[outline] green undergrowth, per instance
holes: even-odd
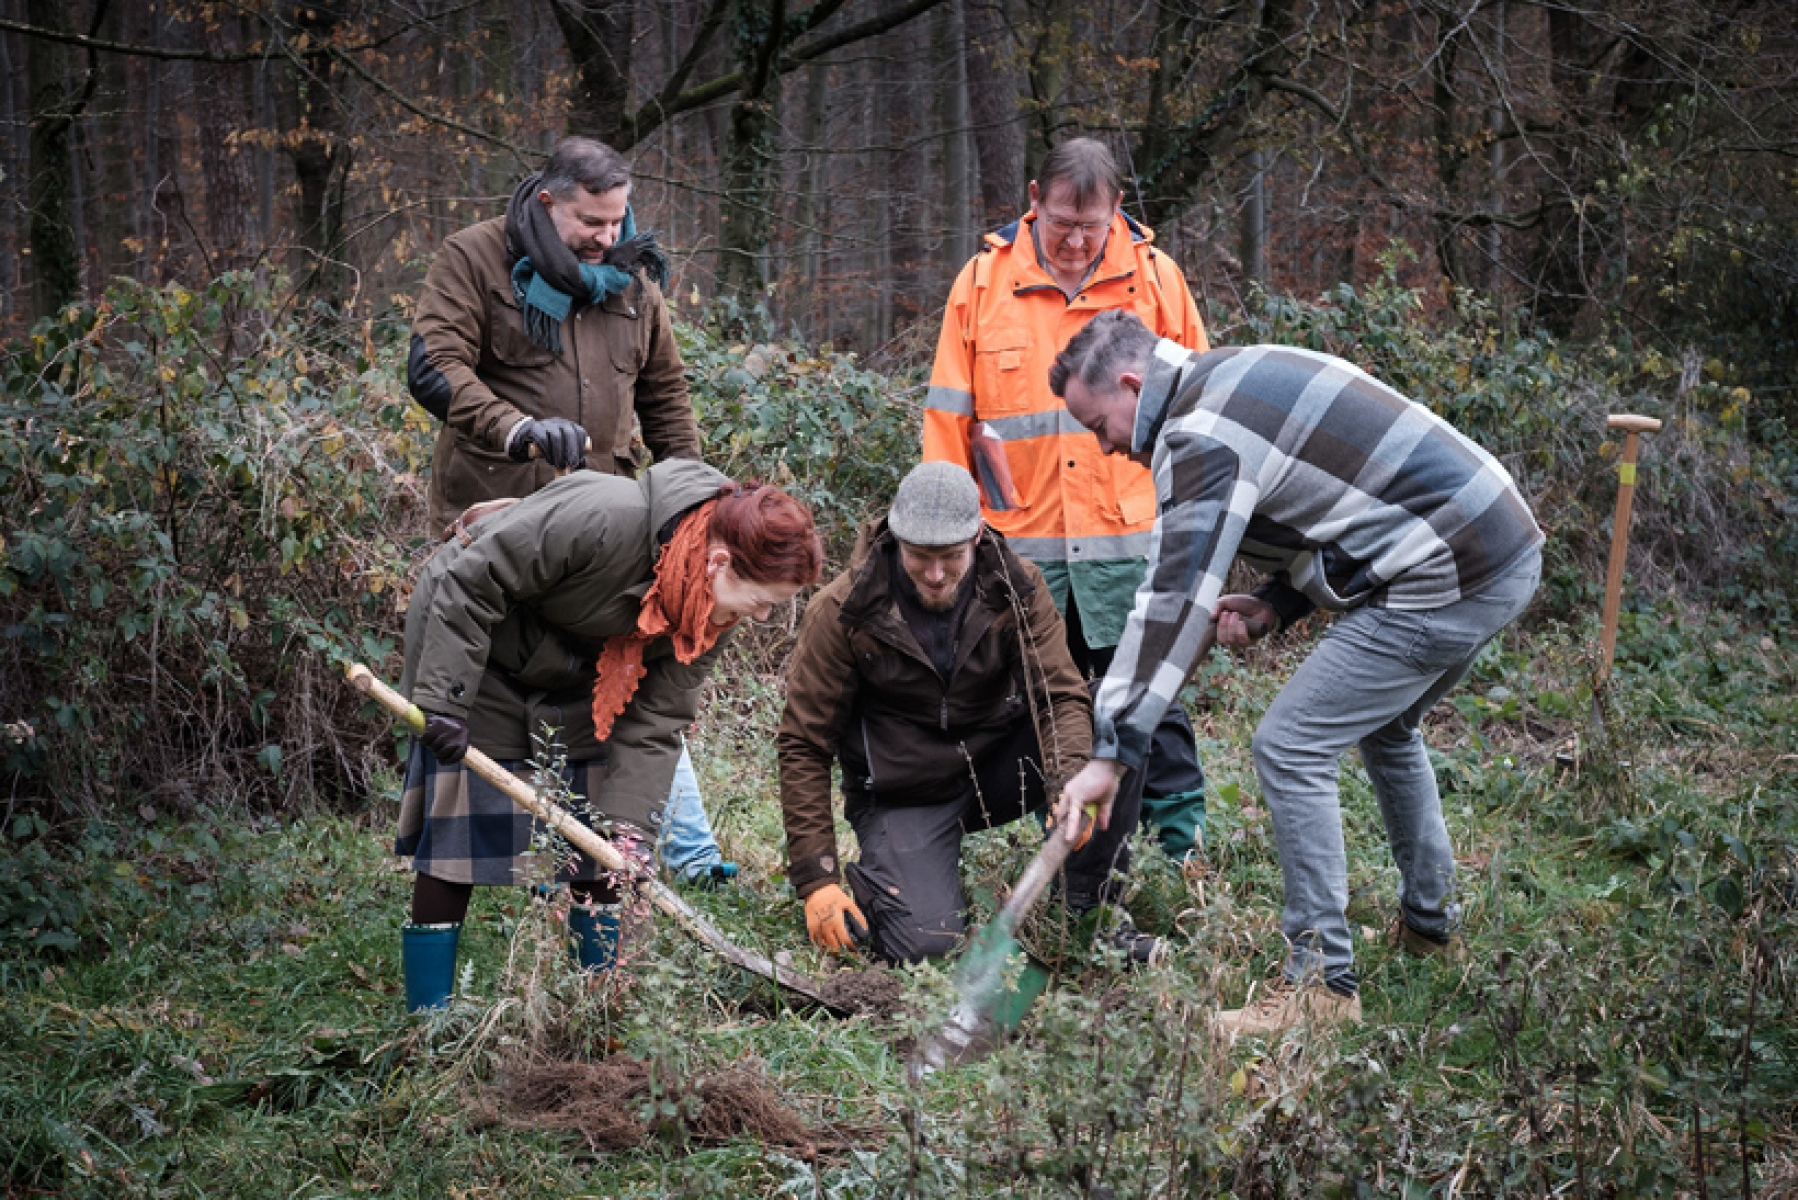
[[[1129,903],[1139,923],[1175,941],[1171,965],[1128,975],[1056,946],[1061,977],[1009,1045],[981,1063],[908,1081],[907,1048],[947,1010],[948,973],[924,967],[905,976],[910,1012],[842,1020],[793,1010],[768,984],[723,965],[673,929],[633,925],[622,971],[596,988],[567,968],[550,907],[518,890],[481,891],[467,928],[458,1000],[435,1018],[405,1018],[396,950],[410,880],[385,851],[395,807],[388,795],[362,816],[252,821],[204,808],[190,820],[96,824],[57,852],[25,830],[6,830],[7,951],[0,959],[0,1177],[14,1193],[77,1196],[1320,1196],[1773,1195],[1798,1183],[1794,904],[1798,902],[1798,777],[1790,741],[1798,668],[1779,630],[1665,603],[1628,614],[1603,725],[1592,723],[1591,624],[1538,619],[1492,645],[1428,730],[1461,863],[1468,957],[1458,964],[1409,959],[1388,943],[1396,879],[1364,772],[1352,759],[1342,773],[1352,901],[1367,1023],[1343,1035],[1221,1045],[1207,1035],[1206,1012],[1238,1004],[1280,961],[1278,863],[1246,748],[1253,723],[1316,630],[1209,664],[1190,697],[1212,786],[1208,864],[1185,873],[1143,846]],[[781,875],[772,736],[778,691],[758,667],[766,647],[737,648],[693,744],[709,806],[746,882],[695,902],[744,944],[827,975]],[[489,1088],[519,1052],[558,1062],[596,1062],[622,1052],[648,1065],[656,1086],[634,1104],[658,1131],[642,1148],[612,1154],[509,1118]],[[809,1147],[694,1140],[683,1081],[747,1067],[813,1132]],[[972,839],[967,883],[982,917],[1034,848],[1029,824]]]

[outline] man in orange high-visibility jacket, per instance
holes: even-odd
[[[1075,421],[1047,384],[1054,357],[1091,318],[1105,310],[1130,309],[1155,333],[1201,353],[1210,348],[1199,314],[1177,264],[1153,246],[1153,234],[1121,212],[1122,182],[1115,160],[1102,142],[1075,138],[1052,149],[1029,188],[1031,209],[1021,220],[986,236],[982,250],[960,271],[947,305],[924,416],[922,458],[962,464],[981,482],[985,521],[1004,535],[1011,550],[1039,566],[1065,619],[1070,649],[1083,673],[1103,678],[1143,577],[1157,505],[1150,471],[1130,460],[1102,455],[1095,437]],[[1203,832],[1204,784],[1190,723],[1182,706],[1175,703],[1156,732],[1149,755],[1141,821],[1159,827],[1162,847],[1176,861],[1190,856]]]

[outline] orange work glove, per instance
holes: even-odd
[[[821,948],[833,952],[847,951],[853,947],[852,928],[865,936],[867,925],[865,918],[851,897],[837,883],[828,883],[808,895],[803,902],[808,933],[812,941]]]
[[[1096,826],[1095,812],[1096,806],[1089,805],[1080,813],[1078,829],[1075,840],[1070,849],[1070,853],[1080,851],[1090,841]],[[1053,835],[1060,814],[1058,810],[1065,805],[1065,800],[1062,804],[1058,804],[1056,809],[1051,809],[1046,822],[1046,828]]]

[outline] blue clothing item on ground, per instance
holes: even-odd
[[[683,737],[658,849],[663,866],[676,876],[690,881],[710,872],[712,867],[722,865],[722,856],[705,812],[687,744]]]
[[[1515,564],[1470,595],[1441,608],[1414,610],[1366,605],[1340,618],[1287,682],[1261,721],[1253,740],[1254,761],[1274,830],[1284,889],[1282,929],[1290,947],[1283,975],[1292,982],[1318,977],[1341,992],[1355,991],[1352,936],[1346,913],[1349,896],[1338,784],[1341,757],[1352,745],[1360,748],[1400,875],[1399,901],[1404,922],[1429,937],[1446,938],[1458,925],[1460,910],[1454,898],[1455,866],[1436,781],[1420,731],[1421,718],[1465,676],[1484,645],[1525,609],[1540,579],[1540,552],[1532,546]]]

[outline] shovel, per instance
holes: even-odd
[[[688,934],[733,965],[769,980],[837,1016],[850,1016],[850,1011],[828,999],[817,982],[731,943],[713,924],[662,883],[632,865],[611,842],[551,802],[479,750],[471,747],[464,758],[466,765],[607,870],[627,875],[656,909],[673,918]],[[415,733],[423,733],[425,713],[359,663],[346,668],[349,682],[388,709]]]
[[[972,939],[960,958],[956,973],[958,1001],[945,1023],[919,1044],[911,1066],[915,1075],[980,1058],[995,1046],[1001,1033],[1017,1023],[1026,1008],[1048,985],[1047,971],[1026,956],[1016,937],[1017,928],[1070,855],[1074,845],[1053,829],[994,919]],[[1082,817],[1083,827],[1093,822],[1097,806],[1091,806]]]
[[[1016,938],[1016,929],[1084,836],[1070,841],[1053,830],[994,919],[971,940],[959,963],[956,975],[958,1001],[945,1023],[917,1046],[910,1068],[914,1077],[952,1065],[977,1060],[993,1048],[1002,1033],[1019,1023],[1028,1007],[1047,987],[1048,971],[1026,955]],[[1185,682],[1189,682],[1215,645],[1217,626],[1215,615],[1201,637]],[[1082,815],[1083,835],[1096,817],[1096,806],[1089,806]]]

